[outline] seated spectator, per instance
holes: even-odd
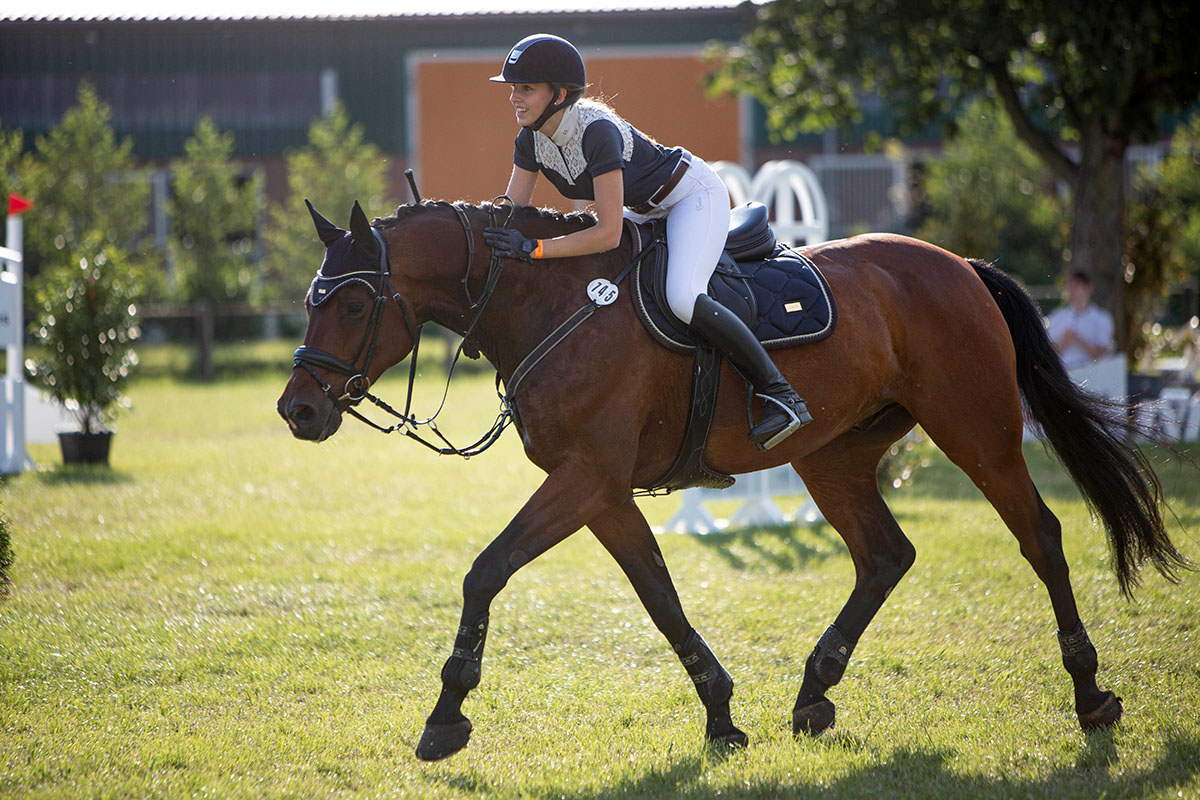
[[[1069,369],[1091,363],[1112,352],[1114,345],[1114,324],[1111,314],[1091,303],[1093,287],[1090,276],[1084,272],[1076,271],[1070,274],[1066,282],[1067,305],[1053,311],[1048,318],[1048,332],[1065,365]]]

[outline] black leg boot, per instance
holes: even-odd
[[[749,440],[761,450],[767,450],[775,446],[800,427],[812,421],[804,400],[794,391],[756,337],[738,317],[708,295],[699,295],[695,302],[691,327],[721,352],[753,385],[755,390],[764,401],[764,410],[761,421],[750,429]]]

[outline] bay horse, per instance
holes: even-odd
[[[834,334],[819,342],[773,352],[779,368],[807,396],[815,421],[764,453],[749,443],[743,379],[725,364],[705,459],[723,473],[746,473],[788,463],[799,473],[821,512],[845,541],[857,574],[848,600],[808,657],[792,715],[794,734],[818,735],[835,724],[835,707],[826,694],[840,680],[865,629],[915,559],[915,551],[880,496],[875,470],[884,452],[917,424],[973,482],[997,511],[1048,591],[1079,723],[1086,730],[1115,724],[1124,712],[1119,697],[1097,685],[1098,656],[1080,619],[1061,543],[1061,527],[1032,482],[1022,451],[1023,404],[1106,529],[1118,584],[1129,595],[1146,560],[1171,581],[1192,564],[1173,546],[1162,524],[1160,483],[1141,452],[1125,438],[1131,427],[1124,405],[1084,393],[1070,381],[1027,291],[997,268],[903,235],[873,234],[820,244],[802,250],[822,270],[840,307]],[[415,754],[426,761],[446,757],[465,747],[473,727],[460,707],[480,680],[490,604],[517,570],[584,526],[588,527],[624,571],[649,615],[680,659],[706,710],[706,739],[720,746],[745,746],[748,737],[731,720],[732,678],[686,618],[659,548],[631,490],[652,485],[671,465],[682,440],[692,378],[692,359],[658,345],[639,322],[626,284],[585,322],[586,334],[568,337],[542,358],[508,399],[527,456],[547,478],[475,561],[464,578],[462,619],[441,675],[442,687]],[[297,439],[327,440],[382,373],[410,355],[420,325],[430,320],[467,337],[507,382],[533,349],[580,307],[589,281],[618,276],[634,255],[629,231],[618,248],[602,254],[530,263],[489,259],[481,230],[496,221],[499,206],[424,201],[370,223],[356,202],[345,232],[310,209],[327,252],[306,302],[309,316],[305,338],[277,408]],[[512,207],[510,224],[529,238],[552,238],[595,223],[591,216]]]

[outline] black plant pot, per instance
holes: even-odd
[[[58,434],[64,464],[108,464],[113,431],[101,431],[92,433],[78,432],[62,432]]]

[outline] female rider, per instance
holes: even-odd
[[[499,74],[489,80],[512,85],[510,97],[520,129],[516,138],[513,169],[506,195],[516,204],[529,205],[541,171],[565,198],[593,200],[597,225],[552,239],[527,240],[518,230],[488,227],[484,238],[501,256],[525,260],[579,256],[607,251],[619,246],[624,214],[638,221],[665,216],[668,251],[666,290],[671,312],[720,350],[750,381],[765,404],[761,421],[750,429],[749,440],[763,450],[773,447],[811,419],[803,399],[797,395],[753,334],[739,318],[705,293],[726,241],[730,215],[728,190],[706,162],[680,147],[666,148],[646,137],[602,103],[582,99],[586,84],[585,68],[579,52],[569,41],[549,34],[535,34],[514,45]]]

